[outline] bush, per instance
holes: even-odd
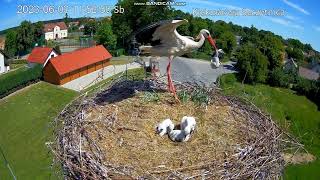
[[[290,85],[294,83],[295,83],[296,75],[296,73],[292,72],[286,72],[281,68],[277,68],[270,72],[268,82],[269,85],[279,87],[290,88]]]
[[[244,81],[247,83],[253,84],[256,83],[263,83],[266,81],[268,73],[268,62],[267,57],[262,54],[260,50],[253,46],[249,45],[244,45],[237,51],[236,55],[235,55],[238,61],[237,60],[236,68],[238,69],[240,78],[245,80]]]
[[[17,60],[13,60],[9,63],[14,64],[27,64],[27,60],[23,59],[19,59]]]
[[[39,80],[42,76],[42,66],[40,65],[38,65],[32,68],[24,69],[20,71],[13,72],[12,74],[8,74],[4,77],[0,79],[0,85],[1,83],[0,90],[0,97],[3,97],[9,94],[16,89],[18,89],[27,85],[28,83]]]
[[[297,78],[297,82],[293,87],[293,89],[298,93],[305,96],[316,104],[317,104],[319,109],[320,109],[320,81],[318,81],[310,80],[299,77]]]

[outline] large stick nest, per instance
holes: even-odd
[[[242,99],[223,95],[218,88],[184,83],[177,86],[177,91],[190,94],[201,91],[205,95],[205,100],[200,104],[190,100],[185,101],[179,104],[175,102],[172,96],[165,91],[166,85],[158,80],[133,81],[119,78],[92,95],[84,94],[68,105],[55,120],[55,142],[49,146],[54,154],[58,163],[62,165],[64,176],[69,179],[188,179],[196,178],[211,179],[278,179],[282,175],[285,164],[282,153],[288,149],[296,153],[302,146],[298,141],[283,131],[273,122],[271,118],[251,103]],[[197,129],[190,141],[183,143],[172,142],[166,137],[159,137],[153,132],[156,123],[166,118],[171,118],[176,125],[184,115],[191,115],[196,117],[197,123]]]

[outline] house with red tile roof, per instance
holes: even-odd
[[[300,76],[306,79],[313,80],[318,80],[320,77],[319,73],[316,72],[310,69],[303,67],[300,66],[298,72],[299,76]]]
[[[73,80],[90,73],[110,65],[110,60],[112,56],[102,45],[81,49],[68,53],[50,59],[44,68],[43,72],[44,80],[50,83],[54,84],[61,85]]]
[[[53,39],[57,39],[66,38],[68,35],[68,29],[67,25],[63,22],[59,22],[55,23],[48,23],[44,25],[45,39],[48,40]]]
[[[44,68],[50,58],[57,57],[59,54],[53,49],[55,48],[43,47],[35,47],[30,54],[27,59],[27,60],[29,67],[32,67],[37,64],[42,64]]]

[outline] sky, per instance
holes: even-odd
[[[320,0],[270,0],[266,1],[256,0],[175,0],[178,2],[185,2],[186,6],[172,6],[176,9],[179,9],[197,16],[214,20],[223,20],[227,22],[231,21],[236,24],[249,27],[252,25],[257,28],[271,31],[286,38],[293,38],[298,39],[304,43],[310,43],[315,50],[320,51],[320,13],[319,9],[320,5]],[[33,22],[60,18],[64,18],[67,9],[69,17],[95,17],[110,16],[109,10],[114,7],[117,0],[30,0],[0,0],[0,30],[2,30],[19,25],[22,20],[29,20]],[[247,12],[262,12],[264,9],[272,13],[268,15],[262,14],[251,16]],[[98,11],[85,11],[83,8],[88,6],[98,8]],[[230,14],[231,11],[238,13],[235,15]],[[217,12],[226,12],[223,14],[217,14]],[[52,7],[52,13],[48,10]]]

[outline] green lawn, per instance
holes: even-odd
[[[46,141],[50,140],[52,129],[49,123],[56,117],[57,113],[61,111],[63,107],[75,97],[78,96],[76,92],[43,82],[38,83],[26,88],[1,100],[0,101],[0,145],[18,180],[19,179],[29,179],[34,180],[55,179],[50,168],[50,163],[53,161],[49,151],[45,145]],[[4,159],[0,153],[0,179],[11,179],[9,172],[4,163]]]
[[[296,136],[306,147],[308,151],[317,157],[317,160],[306,165],[302,165],[288,166],[286,169],[284,179],[320,179],[320,111],[317,110],[317,106],[304,96],[297,95],[294,91],[287,89],[271,87],[266,85],[243,85],[237,81],[234,74],[229,74],[221,77],[220,82],[221,86],[226,94],[230,94],[247,98],[265,111],[271,114],[273,118],[277,121],[280,126]]]
[[[113,65],[120,65],[127,64],[131,62],[132,62],[132,57],[128,56],[120,56],[118,57],[112,57],[111,61],[109,62]]]

